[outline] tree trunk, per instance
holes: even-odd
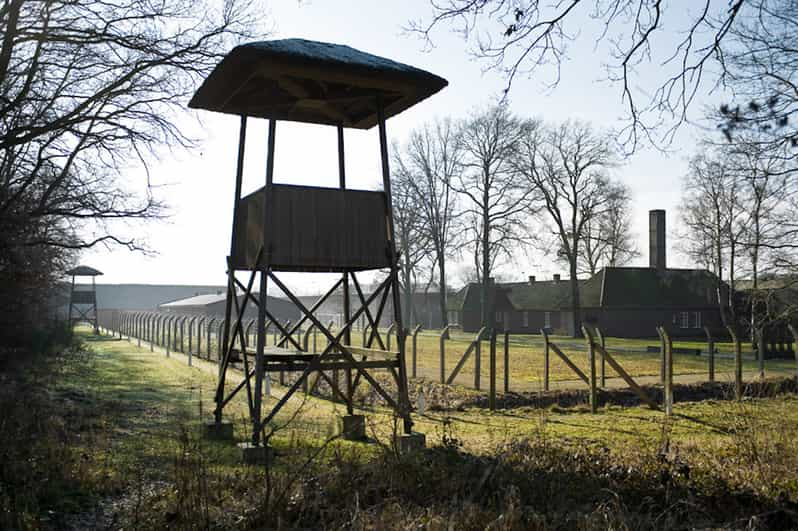
[[[448,324],[448,317],[446,305],[446,284],[444,254],[443,248],[438,251],[439,281],[439,306],[441,318],[441,328],[445,328]]]
[[[488,210],[489,206],[489,188],[487,184],[488,175],[486,170],[485,179],[485,185],[483,188],[483,213],[482,250],[482,326],[491,329],[489,301],[490,277],[490,271],[489,248],[490,237],[489,214]]]
[[[574,338],[582,337],[581,324],[581,313],[578,281],[577,274],[577,264],[576,255],[574,255],[570,261],[570,277],[572,300],[572,313],[573,335]]]

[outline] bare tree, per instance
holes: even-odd
[[[573,335],[581,336],[581,325],[578,266],[581,249],[587,236],[586,227],[592,221],[597,222],[609,209],[613,192],[618,186],[609,179],[607,172],[616,162],[617,156],[608,136],[595,131],[589,124],[576,121],[567,121],[558,126],[537,128],[529,131],[522,142],[516,164],[528,187],[540,196],[543,204],[541,220],[550,228],[555,241],[568,263],[570,275]]]
[[[538,78],[552,71],[551,84],[557,85],[570,43],[578,39],[588,40],[602,52],[608,80],[618,87],[627,110],[625,145],[634,148],[641,138],[657,143],[668,142],[677,128],[687,121],[689,110],[697,98],[720,87],[731,91],[732,100],[723,107],[728,111],[725,128],[728,132],[736,126],[770,126],[776,142],[798,143],[795,124],[788,123],[798,103],[795,78],[798,44],[798,8],[793,0],[732,0],[721,2],[706,0],[690,3],[689,9],[670,9],[666,2],[645,0],[568,0],[549,2],[510,0],[431,0],[432,14],[428,19],[410,22],[409,29],[420,34],[429,44],[438,26],[452,26],[472,45],[471,53],[505,78],[508,92],[517,76],[535,73]],[[668,33],[679,36],[674,39],[660,37]]]
[[[191,146],[191,140],[181,133],[173,120],[201,79],[235,40],[254,22],[247,5],[234,2],[198,6],[196,2],[123,0],[111,4],[63,1],[11,0],[0,5],[2,44],[0,48],[0,223],[1,245],[53,245],[84,249],[99,242],[113,242],[140,249],[141,241],[108,232],[113,220],[158,216],[161,207],[146,184],[143,193],[133,192],[126,174],[135,164],[144,165],[161,146]],[[31,233],[23,228],[39,222],[49,229]]]
[[[404,297],[404,322],[413,327],[417,320],[415,313],[413,295],[415,291],[420,267],[424,261],[429,261],[431,254],[431,249],[429,233],[426,226],[419,197],[413,182],[415,176],[407,172],[405,166],[400,163],[393,166],[394,170],[392,190],[392,195],[394,214],[394,221],[397,238],[397,246],[400,251],[400,282]]]
[[[686,230],[680,239],[684,251],[692,258],[714,272],[716,276],[716,298],[724,325],[736,323],[736,311],[733,297],[736,274],[738,246],[742,224],[743,211],[736,178],[732,170],[725,162],[725,158],[709,145],[703,145],[699,153],[690,160],[688,173],[683,180],[684,193],[680,210],[682,223]],[[724,277],[728,280],[729,291],[724,289]]]
[[[607,192],[607,203],[605,209],[596,216],[586,221],[584,231],[585,235],[583,243],[579,248],[578,268],[580,273],[586,273],[592,276],[603,266],[614,267],[623,265],[640,255],[633,237],[631,226],[631,198],[629,188],[621,182],[610,183]]]
[[[162,207],[147,181],[138,191],[128,173],[137,166],[145,168],[162,147],[186,147],[193,144],[175,125],[175,119],[200,81],[232,43],[256,26],[255,9],[246,2],[211,3],[122,0],[115,2],[76,2],[64,0],[6,0],[0,4],[0,275],[2,284],[11,285],[35,268],[38,272],[61,266],[72,254],[55,252],[51,249],[83,249],[99,243],[117,243],[136,250],[144,247],[142,240],[124,234],[119,222],[162,216]],[[31,256],[50,257],[48,262],[31,262]]]
[[[462,149],[456,128],[448,118],[425,125],[411,133],[410,138],[403,151],[395,150],[395,166],[399,167],[402,173],[408,176],[407,184],[414,194],[422,229],[432,248],[434,255],[433,266],[437,268],[437,276],[439,280],[439,309],[443,328],[448,324],[446,305],[447,280],[446,271],[447,259],[454,253],[458,235],[455,230],[457,216],[455,210],[455,195],[451,187],[452,180],[462,169]]]
[[[535,126],[534,122],[523,120],[511,114],[506,105],[497,105],[487,109],[474,112],[461,126],[461,137],[463,149],[463,171],[452,180],[451,188],[463,197],[465,204],[463,212],[469,223],[478,275],[481,285],[481,314],[483,326],[492,328],[489,286],[494,266],[500,257],[509,255],[519,243],[525,241],[524,216],[536,191],[520,184],[517,172],[512,162],[521,142]]]

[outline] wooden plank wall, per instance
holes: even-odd
[[[388,267],[386,218],[384,193],[380,191],[346,190],[278,184],[274,184],[265,237],[263,229],[263,208],[265,193],[263,188],[243,198],[237,226],[237,247],[232,261],[237,269],[252,269],[260,244],[264,242],[267,255],[271,251],[270,262],[275,269],[294,271],[339,271],[345,269],[374,269]]]

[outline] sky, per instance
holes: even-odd
[[[229,252],[239,118],[203,111],[187,111],[177,122],[183,131],[201,140],[196,150],[164,152],[149,164],[149,178],[155,185],[155,194],[169,205],[169,219],[127,228],[146,240],[152,254],[99,247],[85,253],[79,261],[103,271],[102,283],[195,284],[225,285],[225,258]],[[503,77],[469,55],[465,41],[446,26],[436,30],[433,49],[403,29],[409,20],[429,17],[430,8],[427,0],[393,2],[349,0],[323,1],[282,0],[268,3],[269,38],[300,38],[344,44],[422,68],[448,79],[450,86],[422,103],[387,121],[389,141],[404,142],[412,129],[436,118],[461,118],[495,100],[506,84]],[[557,123],[571,118],[589,121],[599,128],[618,129],[624,108],[619,87],[605,82],[600,53],[589,38],[572,45],[557,88],[549,89],[546,76],[517,78],[510,95],[510,108],[518,115]],[[648,265],[648,210],[666,208],[668,217],[668,265],[674,267],[689,267],[693,264],[677,254],[673,229],[676,225],[681,194],[680,179],[686,172],[686,161],[697,135],[690,128],[680,131],[669,153],[643,147],[612,172],[631,187],[633,228],[641,255],[632,265]],[[337,180],[335,128],[278,122],[276,140],[275,182],[335,187]],[[346,130],[347,184],[352,188],[381,189],[377,127],[367,131]],[[243,192],[251,191],[263,185],[265,174],[266,122],[261,120],[249,120]],[[544,252],[520,254],[500,267],[498,278],[517,281],[533,274],[540,279],[568,270],[564,265],[551,262]],[[287,284],[302,294],[320,293],[330,284],[326,276],[287,274]],[[461,285],[468,265],[467,257],[451,267],[450,285]],[[140,168],[130,168],[130,183],[140,182],[145,174]]]

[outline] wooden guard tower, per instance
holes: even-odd
[[[241,116],[231,246],[228,261],[228,285],[225,326],[215,402],[215,425],[221,428],[223,407],[241,390],[246,389],[252,426],[252,445],[260,445],[263,430],[312,373],[318,373],[346,403],[351,416],[354,391],[362,379],[369,383],[403,420],[404,433],[410,434],[412,426],[407,388],[397,269],[398,258],[394,238],[386,120],[446,87],[447,81],[428,72],[340,45],[294,39],[250,43],[234,48],[217,66],[191,99],[188,106]],[[278,119],[337,127],[339,188],[329,188],[273,183],[276,124]],[[344,157],[344,128],[369,129],[378,125],[383,191],[347,190]],[[247,117],[268,118],[267,160],[265,186],[246,197],[241,196]],[[314,305],[308,308],[279,280],[278,271],[338,273],[342,275]],[[266,302],[267,282],[273,282],[302,312],[302,318],[288,329],[272,317]],[[299,375],[271,410],[262,415],[262,395],[266,373],[291,370]],[[340,288],[343,296],[344,326],[335,333],[312,312]],[[389,298],[398,327],[397,350],[388,352],[375,329]],[[293,334],[303,326],[315,326],[330,344],[320,353],[305,353]],[[258,307],[257,338],[255,349],[247,348],[241,319],[249,303]],[[356,277],[359,271],[386,270],[387,275],[374,292],[365,295]],[[364,315],[372,331],[365,348],[352,345],[351,327]],[[224,389],[229,366],[236,359],[243,364],[244,379],[231,390]],[[395,380],[396,393],[388,392],[371,374],[376,369],[389,370]],[[268,318],[282,335],[276,347],[267,347],[264,327]],[[249,273],[246,285],[235,276],[238,271]],[[329,374],[344,373],[343,386]],[[374,315],[368,307],[376,302],[378,310]],[[241,304],[236,290],[245,292]],[[354,306],[349,294],[357,294]]]
[[[66,272],[66,273],[72,276],[71,289],[69,307],[69,321],[71,327],[77,322],[84,321],[91,323],[95,334],[99,333],[98,332],[96,293],[95,277],[104,274],[98,270],[88,266],[80,265]],[[87,276],[91,277],[91,285],[76,284],[76,277]]]

